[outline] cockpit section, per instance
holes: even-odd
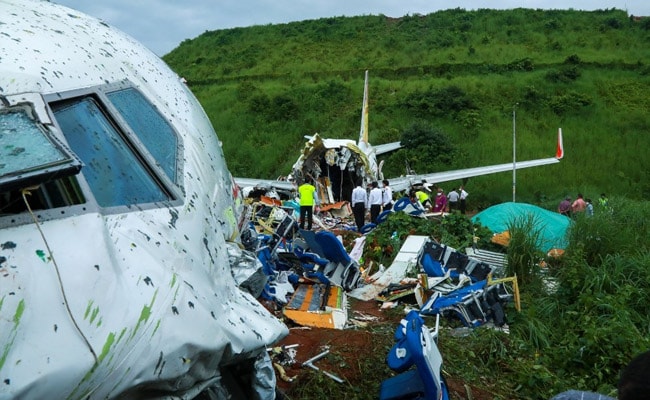
[[[126,212],[134,207],[141,209],[179,204],[182,197],[182,176],[180,169],[181,139],[171,124],[143,94],[127,82],[42,96],[34,94],[2,97],[0,107],[0,226],[24,223],[23,219],[16,217],[36,210],[40,219],[58,218],[70,214],[61,208],[79,206],[75,213],[96,210],[106,213]]]

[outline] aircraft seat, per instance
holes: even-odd
[[[402,320],[395,333],[396,343],[391,349],[387,357],[387,362],[390,368],[401,373],[382,382],[379,396],[381,400],[411,399],[418,398],[435,400],[442,399],[448,400],[446,384],[441,374],[442,358],[435,341],[438,332],[433,333],[424,323],[422,317],[414,309]],[[414,365],[416,369],[408,369]]]

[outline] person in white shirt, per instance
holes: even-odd
[[[384,180],[382,181],[383,185],[382,206],[384,211],[389,210],[391,210],[393,205],[393,194],[392,189],[389,185],[389,181],[388,180]]]
[[[466,212],[466,199],[469,193],[465,191],[463,186],[460,186],[459,190],[460,206],[460,210],[461,214],[465,214]]]
[[[448,200],[448,210],[450,213],[457,209],[458,209],[459,195],[459,194],[456,190],[452,189],[448,194],[447,196]]]
[[[371,183],[372,188],[369,194],[368,200],[368,204],[370,209],[370,218],[372,223],[377,223],[377,218],[381,211],[382,202],[383,194],[381,189],[379,189],[378,184],[375,180]]]
[[[365,215],[366,205],[368,201],[367,194],[366,190],[362,186],[361,181],[357,182],[357,186],[353,189],[351,199],[353,213],[358,232],[360,232],[365,222]]]

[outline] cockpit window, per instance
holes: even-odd
[[[106,93],[109,99],[140,140],[164,171],[172,182],[177,182],[176,176],[177,172],[177,161],[176,152],[178,141],[176,134],[170,125],[153,106],[150,102],[145,99],[141,93],[131,87],[122,90]]]
[[[42,124],[33,117],[33,109],[28,105],[20,105],[0,110],[0,217],[24,213],[29,207],[33,210],[40,210],[82,204],[85,200],[75,178],[82,165],[79,159],[60,143],[58,139]]]
[[[51,104],[56,119],[69,145],[75,153],[84,163],[83,174],[99,205],[103,207],[126,206],[141,203],[148,203],[171,200],[172,196],[155,177],[135,150],[133,145],[129,143],[103,111],[101,106],[94,97],[88,96]],[[161,146],[160,151],[165,148]]]
[[[6,112],[0,112],[0,192],[23,188],[59,177],[77,174],[82,164],[72,155],[68,152],[32,118],[30,118],[26,108],[17,107]]]

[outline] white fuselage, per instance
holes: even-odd
[[[171,394],[190,399],[207,386],[220,384],[228,365],[253,359],[288,332],[285,326],[262,307],[255,298],[239,289],[233,279],[229,249],[237,249],[238,227],[241,212],[217,137],[204,111],[185,84],[159,58],[131,38],[93,18],[50,2],[26,0],[0,0],[0,116],[19,106],[29,110],[39,124],[66,147],[75,148],[66,129],[74,124],[57,120],[66,110],[67,104],[88,95],[104,108],[110,128],[123,133],[129,145],[120,148],[138,153],[133,164],[142,163],[144,173],[166,198],[161,201],[137,203],[138,191],[122,202],[108,204],[97,192],[119,193],[132,165],[121,165],[127,174],[105,182],[101,187],[90,178],[116,168],[114,163],[100,170],[94,162],[111,156],[104,147],[89,148],[93,158],[84,159],[80,174],[75,176],[82,200],[63,206],[41,207],[30,213],[21,196],[4,196],[17,199],[20,211],[0,211],[0,399],[129,398],[156,398]],[[105,100],[112,88],[135,89],[167,125],[177,145],[153,150],[138,140],[138,129]],[[173,165],[166,170],[157,156],[163,155]],[[37,195],[25,195],[28,204]]]

